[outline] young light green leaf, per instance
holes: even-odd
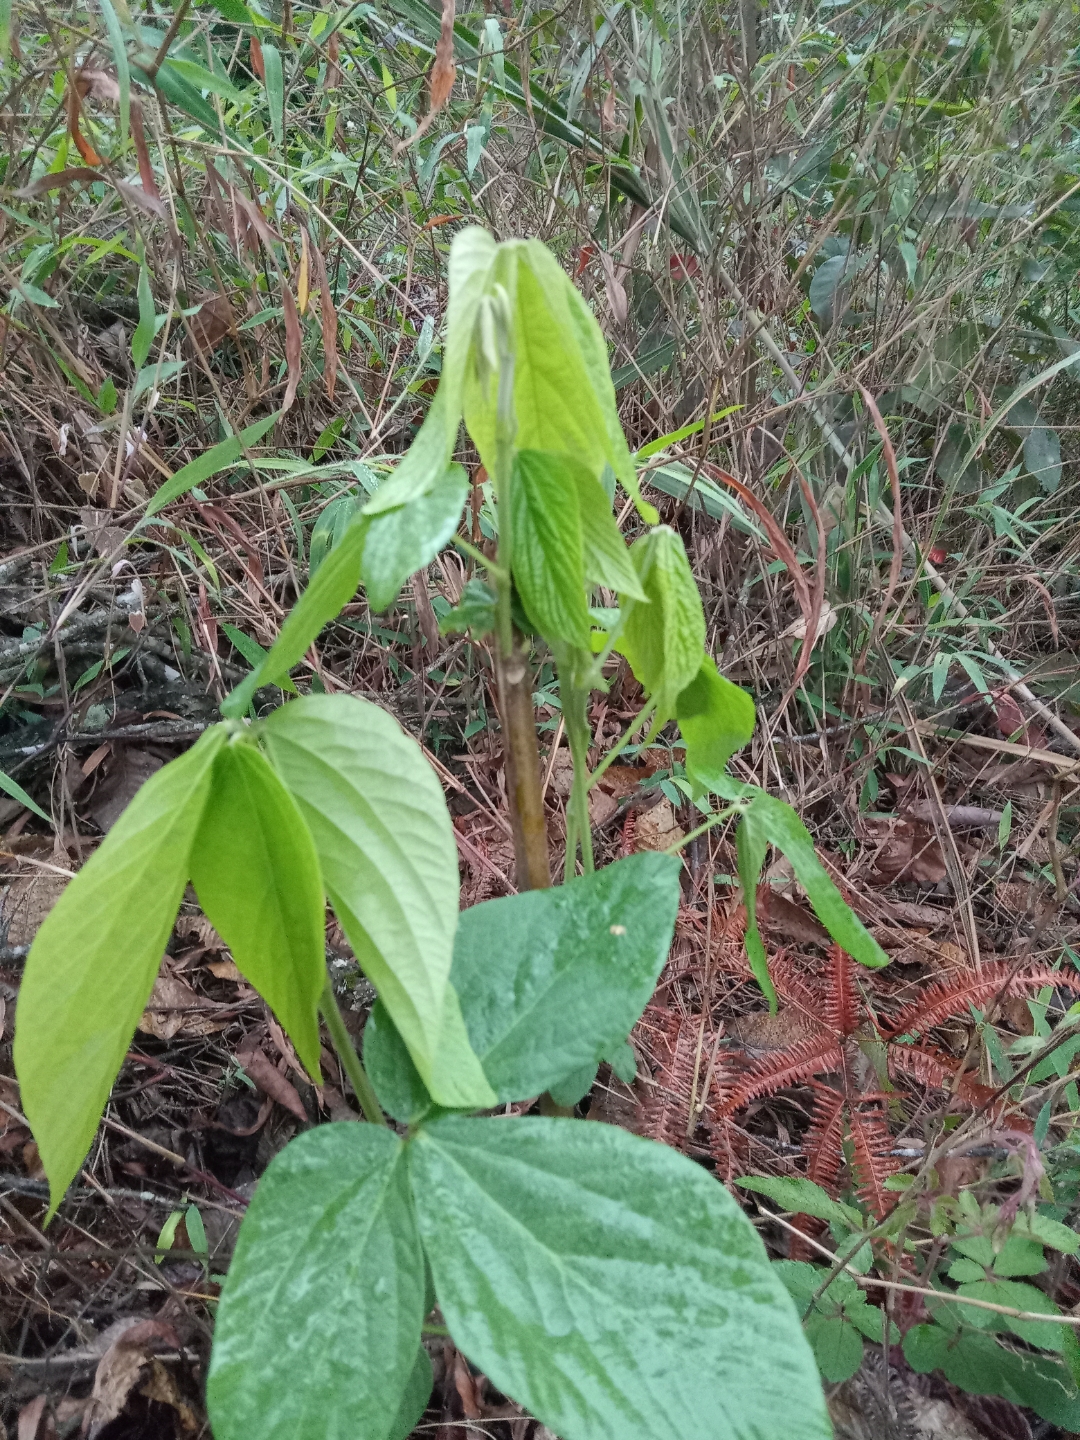
[[[863,1229],[864,1225],[862,1214],[857,1208],[832,1199],[820,1186],[803,1177],[772,1177],[744,1176],[733,1182],[743,1188],[765,1195],[787,1212],[808,1215],[831,1223],[835,1222],[847,1228]]]
[[[561,886],[488,901],[465,910],[459,918],[452,974],[471,1042],[501,1103],[538,1095],[573,1072],[597,1063],[624,1042],[648,1002],[670,946],[679,899],[680,862],[674,857],[642,852]]]
[[[355,594],[360,582],[360,571],[367,523],[362,514],[354,518],[341,540],[336,544],[288,615],[277,638],[266,657],[221,704],[222,713],[230,717],[243,716],[260,686],[271,684],[282,685],[292,667],[299,662],[322,629]]]
[[[514,397],[518,448],[560,453],[576,457],[598,481],[606,464],[639,503],[639,510],[653,524],[657,512],[639,500],[636,473],[618,419],[604,340],[596,321],[553,256],[538,240],[504,242],[498,249],[492,271],[510,298],[513,316]],[[490,474],[495,472],[496,385],[484,383],[471,364],[465,375],[464,412],[467,427]]]
[[[656,701],[658,717],[662,720],[675,714],[679,695],[700,675],[705,639],[705,621],[701,602],[680,535],[667,526],[658,526],[633,544],[630,553],[649,602],[627,607],[626,623],[616,648],[624,654],[647,694]]]
[[[526,450],[517,453],[511,486],[512,566],[514,577],[529,619],[548,641],[562,641],[587,651],[589,645],[590,620],[586,602],[582,531],[576,487],[565,467],[549,463],[549,457],[541,452]]]
[[[769,1265],[763,1245],[744,1213],[715,1179],[675,1151],[607,1125],[552,1119],[483,1120],[449,1117],[425,1125],[410,1142],[409,1162],[420,1228],[441,1308],[454,1340],[497,1386],[566,1440],[678,1440],[707,1433],[711,1440],[787,1435],[803,1440],[824,1440],[831,1433],[816,1368],[789,1296]]]
[[[547,464],[563,466],[575,486],[581,521],[585,577],[587,581],[607,587],[620,593],[624,597],[643,601],[647,599],[630,556],[629,549],[616,523],[607,491],[587,467],[571,456],[546,455]]]
[[[219,627],[233,645],[253,667],[258,667],[264,662],[269,653],[254,639],[227,622],[219,622]],[[285,676],[280,683],[280,688],[294,695],[298,693],[292,681]]]
[[[686,770],[691,782],[701,791],[708,790],[708,776],[715,772],[723,772],[730,758],[750,740],[755,722],[755,706],[749,694],[720,675],[712,658],[704,654],[698,676],[676,697],[676,716],[686,747]]]
[[[179,470],[154,493],[146,507],[145,518],[149,518],[192,489],[235,462],[240,456],[244,448],[255,445],[275,425],[279,412],[275,412],[214,446]]]
[[[314,1081],[320,1083],[318,1004],[326,979],[323,887],[313,842],[294,801],[266,759],[248,740],[246,732],[236,735],[219,751],[213,773],[213,784],[191,854],[191,879],[203,910],[232,953],[237,967],[270,1005]]]
[[[481,580],[474,578],[467,581],[459,603],[445,614],[440,621],[440,634],[458,634],[471,629],[475,638],[479,639],[494,629],[496,618],[496,598],[494,592]]]
[[[132,361],[137,371],[145,365],[154,339],[156,314],[147,264],[144,257],[140,257],[137,290],[139,317],[138,325],[132,335],[131,346]]]
[[[751,970],[768,1002],[770,1014],[775,1014],[778,1007],[777,995],[769,974],[767,959],[756,918],[756,901],[757,889],[769,845],[769,837],[761,816],[752,806],[743,815],[736,829],[736,851],[743,906],[747,916],[745,947]]]
[[[420,495],[444,475],[451,460],[461,422],[464,386],[479,304],[488,287],[497,247],[491,236],[478,227],[468,227],[457,234],[451,245],[448,270],[448,304],[442,368],[438,390],[417,436],[391,478],[381,486],[366,508],[370,516],[398,508]]]
[[[264,723],[263,738],[271,761],[297,801],[314,840],[327,893],[357,957],[378,992],[433,1099],[449,1108],[480,1108],[495,1102],[460,1018],[447,995],[457,917],[459,882],[456,843],[440,784],[417,744],[388,713],[365,701],[340,695],[306,697],[281,707]],[[318,576],[331,566],[334,551]]]
[[[424,1264],[407,1177],[403,1142],[384,1126],[333,1123],[299,1135],[274,1159],[260,1183],[243,1223],[220,1302],[207,1387],[208,1407],[215,1437],[226,1440],[324,1440],[331,1435],[399,1440],[396,1418],[414,1382],[424,1309]]]
[[[431,486],[404,505],[392,511],[382,511],[370,517],[364,545],[361,575],[372,611],[381,611],[393,602],[407,578],[430,563],[456,531],[469,490],[468,476],[461,465],[450,464]]]
[[[0,769],[0,791],[4,792],[51,825],[52,821],[50,817],[29,795],[16,781]]]
[[[814,910],[834,940],[852,957],[868,967],[875,968],[889,964],[889,958],[848,906],[818,858],[808,831],[791,806],[760,791],[754,799],[753,810],[767,837],[788,859]]]
[[[29,1119],[50,1184],[51,1216],[89,1149],[106,1100],[148,998],[189,876],[192,847],[210,791],[212,766],[226,733],[214,726],[185,755],[163,767],[145,783],[45,919],[31,947],[18,997],[14,1054],[23,1107]]]
[[[263,41],[262,50],[266,92],[272,130],[278,150],[284,149],[284,85],[282,61],[280,51],[272,45]]]

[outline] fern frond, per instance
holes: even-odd
[[[656,1027],[650,1048],[656,1067],[652,1084],[643,1103],[642,1135],[677,1149],[685,1149],[695,1067],[698,1059],[701,1018],[677,1010],[660,1011],[651,1008],[646,1014]]]
[[[1054,970],[1044,966],[1029,966],[1014,973],[1008,961],[986,963],[977,970],[957,973],[950,980],[929,985],[912,1005],[898,1014],[888,1025],[891,1035],[923,1034],[952,1018],[968,1018],[971,1005],[983,1009],[1000,995],[1024,996],[1044,986],[1065,987],[1080,993],[1080,973]]]
[[[843,1052],[835,1037],[823,1030],[780,1050],[763,1056],[751,1063],[748,1069],[733,1085],[718,1113],[722,1116],[729,1115],[754,1099],[803,1082],[817,1075],[842,1070],[844,1066]]]
[[[779,950],[769,960],[769,972],[778,996],[820,1023],[822,1008],[821,996],[806,977],[805,960],[801,966],[791,958],[786,950]]]
[[[819,1185],[835,1198],[843,1165],[844,1114],[846,1098],[842,1092],[821,1083],[814,1083],[814,1099],[810,1125],[803,1142],[808,1161],[807,1177]]]
[[[851,1107],[848,1117],[854,1155],[853,1168],[857,1192],[878,1219],[883,1218],[895,1205],[899,1197],[884,1188],[884,1181],[898,1169],[899,1160],[890,1154],[892,1141],[881,1102],[876,1099],[866,1104],[861,1101]]]
[[[975,1105],[983,1104],[995,1093],[992,1089],[979,1083],[970,1071],[965,1071],[957,1085],[956,1078],[961,1061],[932,1046],[926,1045],[915,1046],[892,1043],[887,1049],[890,1076],[895,1079],[906,1077],[914,1079],[923,1085],[951,1092],[955,1090],[957,1097]]]
[[[852,960],[836,943],[829,946],[829,964],[827,974],[827,986],[824,998],[824,1013],[826,1022],[837,1035],[848,1037],[855,1033],[861,1022],[862,1001],[854,977]]]

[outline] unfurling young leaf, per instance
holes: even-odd
[[[469,1045],[453,990],[448,986],[458,908],[457,848],[440,783],[417,745],[385,710],[350,696],[315,696],[291,702],[274,712],[264,724],[262,738],[275,769],[296,800],[313,838],[327,894],[357,957],[402,1036],[430,1094],[439,1104],[454,1108],[482,1107],[495,1102],[478,1060]],[[335,551],[319,570],[319,579],[332,564]]]
[[[608,465],[650,524],[657,520],[656,510],[641,499],[635,470],[618,418],[604,340],[596,320],[557,261],[538,240],[504,242],[492,255],[488,284],[500,283],[510,301],[514,358],[514,402],[518,449],[551,452],[573,457],[598,480]],[[489,473],[495,473],[496,388],[470,364],[465,375],[464,421]],[[454,239],[455,247],[468,236],[485,233],[467,230]]]
[[[325,981],[323,888],[313,842],[294,801],[264,756],[240,733],[220,751],[214,767],[212,787],[192,851],[191,878],[204,913],[227,944],[239,969],[269,1004],[290,1037],[314,1082],[320,1083],[318,1005]]]
[[[441,635],[456,634],[471,630],[477,640],[493,630],[496,622],[496,598],[494,592],[481,580],[474,578],[467,581],[459,602],[441,618],[439,627]]]
[[[23,1107],[30,1122],[50,1184],[50,1214],[54,1212],[90,1147],[105,1103],[148,998],[190,874],[192,849],[210,792],[213,764],[226,737],[224,727],[213,727],[186,754],[162,768],[145,783],[76,877],[71,881],[39,929],[26,964],[17,1006],[14,1054]]]
[[[414,1413],[425,1373],[418,1361],[424,1306],[424,1264],[408,1182],[404,1143],[384,1126],[342,1123],[318,1127],[294,1139],[269,1165],[245,1218],[219,1306],[207,1395],[216,1440],[249,1440],[255,1429],[262,1440],[326,1440],[327,1435],[402,1440],[396,1418],[403,1407]]]
[[[681,538],[668,526],[658,526],[633,544],[630,553],[649,603],[629,606],[626,622],[616,648],[627,658],[636,677],[656,705],[659,720],[667,719],[676,713],[679,695],[696,680],[701,670],[705,639],[705,624],[702,605]]]
[[[793,1440],[825,1440],[831,1433],[816,1367],[791,1300],[770,1267],[763,1244],[736,1203],[712,1176],[673,1150],[600,1123],[537,1118],[497,1120],[447,1117],[423,1126],[407,1147],[419,1227],[435,1281],[439,1304],[456,1344],[495,1384],[566,1440],[678,1440],[706,1434],[713,1440],[791,1436]]]

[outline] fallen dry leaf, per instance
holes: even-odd
[[[209,1008],[190,985],[178,976],[162,973],[156,979],[146,1008],[138,1023],[138,1030],[168,1041],[178,1034],[197,1037],[216,1033],[225,1027],[225,1021],[216,1019],[207,1012]]]
[[[216,978],[229,981],[244,983],[244,978],[233,960],[226,959],[209,962],[206,967]]]
[[[683,840],[684,833],[678,825],[675,810],[670,801],[665,798],[637,817],[635,829],[635,850],[661,851]]]
[[[154,1350],[180,1349],[180,1339],[173,1327],[159,1320],[145,1320],[132,1325],[109,1346],[98,1363],[89,1407],[84,1417],[82,1433],[90,1440],[94,1440],[104,1427],[121,1414],[130,1395],[140,1381],[144,1367],[150,1365]]]
[[[224,951],[227,947],[208,919],[201,915],[180,915],[177,919],[174,927],[177,935],[183,938],[194,939],[201,948],[207,951]]]
[[[29,876],[21,876],[14,879],[0,899],[0,933],[5,934],[5,943],[14,948],[31,944],[41,924],[68,883],[68,877],[47,871],[41,871]]]
[[[18,1417],[17,1440],[55,1440],[57,1433],[53,1416],[48,1401],[48,1396],[43,1394],[38,1396],[21,1409]]]
[[[162,768],[163,760],[149,751],[132,746],[123,746],[118,750],[109,766],[107,775],[99,784],[89,805],[89,813],[102,832],[107,832],[121,815],[144,782]]]
[[[307,1113],[299,1096],[292,1084],[278,1071],[260,1048],[241,1049],[237,1056],[238,1062],[249,1077],[264,1094],[287,1109],[304,1124],[308,1123]]]
[[[150,1363],[150,1374],[140,1388],[139,1393],[147,1398],[169,1406],[176,1412],[182,1430],[189,1433],[196,1431],[200,1428],[199,1420],[192,1408],[181,1396],[174,1377],[158,1358],[152,1357]]]
[[[197,349],[209,353],[233,330],[235,322],[232,304],[226,295],[217,292],[203,300],[197,313],[190,317],[189,322],[192,342]]]
[[[831,936],[810,911],[778,894],[770,885],[760,885],[757,891],[757,909],[759,920],[769,932],[775,932],[799,944],[829,945]]]
[[[880,884],[888,884],[898,881],[912,881],[931,885],[946,877],[947,869],[939,843],[930,826],[921,821],[909,820],[896,816],[868,816],[862,818],[860,825],[865,842],[875,846],[871,879]]]

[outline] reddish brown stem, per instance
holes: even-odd
[[[530,675],[526,657],[517,635],[510,654],[505,657],[497,648],[496,661],[500,715],[503,735],[507,792],[515,851],[518,890],[548,888],[551,880]]]

